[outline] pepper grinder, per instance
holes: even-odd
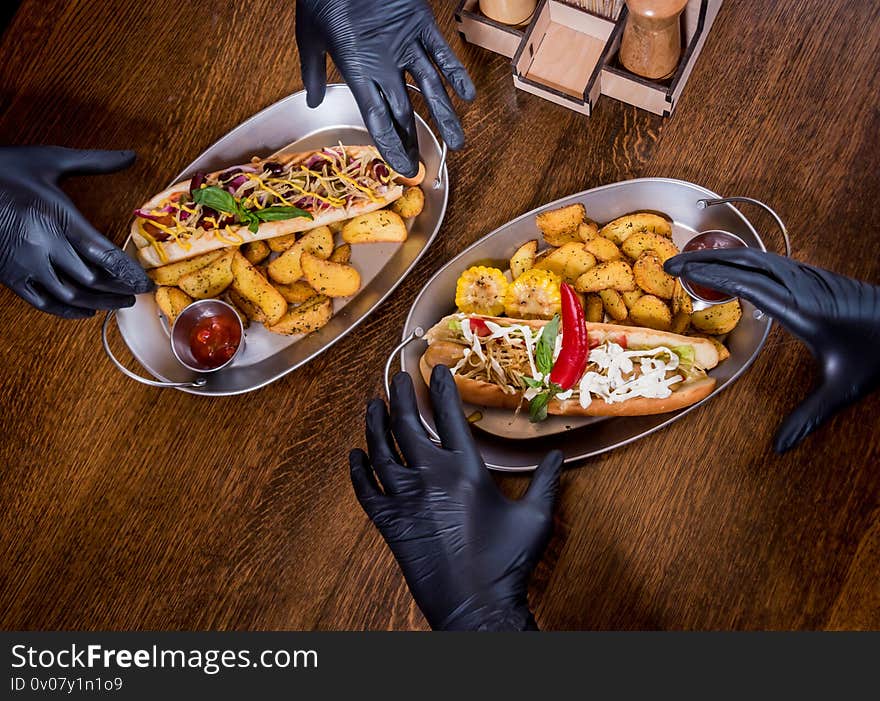
[[[649,79],[658,80],[669,78],[675,71],[681,55],[681,34],[679,18],[689,0],[626,0],[628,15],[624,29],[619,52],[620,61],[626,69],[635,74]]]

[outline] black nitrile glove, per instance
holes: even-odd
[[[379,399],[369,402],[366,415],[368,455],[358,448],[350,453],[351,478],[357,498],[392,550],[415,599],[433,630],[520,630],[536,628],[527,600],[527,582],[551,535],[553,510],[562,462],[561,452],[553,451],[540,463],[525,498],[512,502],[497,489],[477,449],[463,411],[455,383],[448,369],[438,364],[432,372],[430,394],[442,447],[431,442],[420,421],[410,375],[398,373],[391,384],[391,417]]]
[[[880,288],[777,255],[749,248],[699,251],[676,256],[665,263],[667,273],[749,300],[804,342],[821,365],[821,379],[813,393],[786,418],[776,435],[774,445],[778,453],[793,447],[836,412],[868,394],[880,385],[880,363],[876,350],[880,341]]]
[[[83,151],[51,146],[0,147],[0,281],[37,309],[67,318],[82,318],[92,316],[96,310],[126,307],[134,304],[134,294],[149,291],[154,286],[140,266],[90,225],[58,185],[59,180],[66,175],[112,173],[130,166],[136,156],[131,151]]]
[[[424,0],[296,0],[296,34],[301,60],[301,69],[309,107],[316,107],[323,101],[326,85],[326,53],[330,54],[354,95],[365,122],[380,152],[395,171],[407,177],[415,176],[418,168],[419,155],[415,119],[405,84],[404,72],[408,72],[421,90],[442,137],[451,149],[460,149],[464,143],[464,133],[437,71],[443,74],[461,98],[471,101],[475,96],[475,90],[466,70],[440,33],[430,9]]]

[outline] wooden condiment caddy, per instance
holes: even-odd
[[[478,0],[462,0],[454,16],[463,40],[512,58],[513,82],[516,87],[589,116],[602,94],[663,116],[669,116],[674,110],[721,6],[723,0],[689,0],[681,16],[682,52],[676,68],[666,80],[650,80],[629,71],[619,61],[618,54],[628,14],[625,7],[616,21],[557,0],[541,0],[529,24],[524,27],[510,27],[491,20],[480,13]]]

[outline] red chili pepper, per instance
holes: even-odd
[[[491,335],[491,331],[483,320],[478,318],[469,318],[468,321],[471,332],[480,337],[488,336]]]
[[[550,381],[566,390],[570,388],[581,379],[587,363],[589,352],[589,339],[585,321],[584,311],[576,294],[569,284],[561,283],[562,336],[562,347],[559,355],[550,373]]]

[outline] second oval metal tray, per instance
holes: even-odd
[[[535,215],[539,212],[579,202],[585,206],[588,216],[599,222],[606,222],[630,212],[648,210],[662,212],[673,220],[673,239],[681,247],[698,232],[710,229],[722,229],[738,235],[750,246],[767,250],[760,236],[742,213],[729,203],[702,208],[700,200],[719,198],[712,191],[685,181],[661,178],[643,178],[607,185],[566,197],[526,213],[488,234],[450,261],[429,280],[415,301],[404,327],[402,338],[406,339],[419,327],[426,330],[453,311],[456,281],[461,272],[471,265],[492,261],[505,262],[521,243],[541,236],[535,225]],[[673,413],[636,417],[574,419],[570,417],[552,417],[541,424],[528,424],[527,416],[514,417],[512,412],[465,405],[466,412],[479,411],[482,416],[473,432],[488,467],[504,471],[532,471],[548,451],[557,448],[563,451],[566,463],[576,461],[608,451],[643,437],[673,422],[715,396],[734,381],[749,367],[763,347],[772,321],[743,299],[743,318],[727,340],[731,356],[710,373],[717,379],[716,389],[702,402]],[[401,369],[413,374],[420,413],[427,428],[436,436],[427,388],[418,371],[418,362],[427,345],[416,339],[401,351]],[[517,440],[504,437],[506,425],[512,427],[515,421]]]

